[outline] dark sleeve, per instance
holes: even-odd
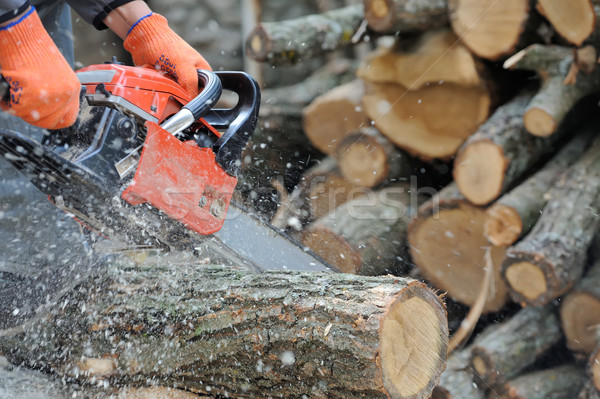
[[[65,0],[85,21],[91,24],[99,30],[107,28],[102,21],[105,19],[109,12],[120,6],[135,0]],[[0,5],[3,0],[0,0]]]
[[[30,5],[27,0],[0,0],[0,23],[5,22],[15,17],[25,11]]]

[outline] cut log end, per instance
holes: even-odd
[[[566,2],[559,0],[537,0],[537,10],[548,19],[555,29],[561,36],[574,45],[579,46],[591,35],[594,30],[596,22],[595,13],[592,4],[589,0],[577,0]]]
[[[495,204],[486,211],[486,219],[484,223],[484,234],[490,243],[497,246],[508,246],[517,241],[521,234],[523,229],[523,226],[521,218],[518,212],[514,208],[499,204]]]
[[[505,172],[508,163],[504,156],[502,149],[489,140],[482,140],[469,145],[459,152],[455,161],[454,178],[462,194],[471,202],[476,205],[485,205],[496,198],[501,194]]]
[[[510,264],[505,270],[505,276],[512,293],[516,295],[518,299],[522,299],[532,304],[541,299],[548,290],[548,284],[543,270],[536,264],[525,261]]]
[[[440,327],[445,324],[446,315],[439,311],[439,306],[433,306],[440,301],[434,293],[415,285],[401,295],[398,301],[392,304],[389,308],[380,330],[380,336],[381,348],[380,353],[384,384],[391,396],[400,398],[419,397],[424,392],[431,392],[438,381],[441,372],[440,363],[445,363],[448,335],[440,332]]]
[[[344,141],[337,149],[336,156],[340,170],[342,175],[352,183],[358,186],[365,187],[374,187],[381,183],[386,177],[389,167],[388,162],[388,158],[383,147],[374,144],[374,140],[367,137],[362,137],[356,141],[352,142]]]
[[[462,40],[464,44],[472,50],[478,56],[492,60],[496,60],[512,52],[518,44],[525,25],[529,17],[529,0],[508,0],[501,2],[494,0],[449,0],[450,18],[453,29]]]
[[[409,227],[409,241],[412,258],[427,279],[435,286],[448,292],[450,297],[468,306],[472,306],[477,299],[485,274],[485,249],[489,244],[483,234],[484,211],[463,201],[452,205],[444,203],[439,210],[434,209],[430,210],[431,216],[427,217],[424,211],[420,211],[420,215]],[[505,253],[505,248],[493,247],[491,252],[494,269],[493,287],[489,291],[493,293],[487,299],[482,311],[487,312],[499,311],[507,302],[507,288],[500,275],[500,266]]]
[[[474,371],[480,376],[485,376],[486,378],[491,375],[493,379],[493,373],[489,371],[493,369],[488,363],[488,359],[482,354],[477,352],[481,351],[476,351],[471,360]]]
[[[600,303],[599,299],[584,292],[575,292],[566,297],[560,309],[561,322],[567,341],[567,345],[572,351],[588,353],[592,352],[597,346],[597,330],[600,325]],[[597,373],[600,374],[600,369]]]
[[[523,117],[524,125],[527,131],[532,134],[539,137],[547,137],[551,135],[556,131],[558,124],[554,117],[546,112],[542,109],[536,107],[532,107],[525,112]]]
[[[391,29],[394,23],[394,10],[395,8],[392,0],[367,0],[365,3],[365,18],[367,21],[370,28],[379,32],[385,32]]]
[[[352,247],[349,243],[344,240],[341,236],[322,226],[317,226],[306,231],[302,237],[302,243],[328,263],[335,266],[340,272],[354,274],[358,274],[361,263],[360,256]]]
[[[263,62],[267,61],[268,55],[270,51],[270,40],[264,29],[261,25],[259,25],[250,33],[246,42],[246,54],[251,58],[259,62]]]

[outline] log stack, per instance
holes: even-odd
[[[346,272],[409,274],[417,277],[472,310],[457,331],[452,348],[469,344],[452,355],[432,398],[500,397],[505,398],[544,397],[560,390],[562,397],[597,397],[593,360],[587,368],[584,359],[593,355],[600,342],[597,332],[597,266],[588,270],[597,257],[589,252],[598,229],[597,192],[598,96],[600,90],[598,1],[577,0],[568,6],[556,0],[511,0],[506,2],[463,0],[420,1],[402,0],[364,0],[364,21],[347,46],[365,40],[376,44],[371,52],[359,58],[357,80],[326,93],[304,109],[304,134],[325,156],[335,175],[350,184],[348,191],[364,189],[364,196],[329,201],[328,213],[305,219],[293,231],[306,245]],[[410,192],[420,194],[414,199],[383,200],[387,189],[398,187],[398,182],[408,183]],[[409,216],[395,221],[384,220],[383,214],[398,214],[398,209],[406,209]],[[491,317],[507,317],[502,326],[483,329]],[[548,351],[566,354],[548,363]],[[290,196],[315,201],[295,189]],[[293,207],[289,201],[283,203],[288,216]],[[544,342],[538,340],[538,331],[544,331]],[[562,298],[559,308],[554,300]]]

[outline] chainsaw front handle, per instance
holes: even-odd
[[[208,70],[198,70],[199,85],[203,87],[202,91],[178,112],[162,124],[161,127],[174,135],[176,135],[190,126],[197,120],[204,116],[219,100],[222,92],[222,86],[221,81],[217,75],[213,72]]]
[[[260,86],[248,73],[237,71],[217,71],[217,75],[220,79],[224,89],[234,92],[238,95],[238,103],[231,109],[212,109],[202,118],[218,130],[224,131],[223,135],[213,144],[213,151],[216,156],[216,161],[230,176],[237,176],[241,167],[241,159],[243,151],[255,130],[257,123],[261,99]]]

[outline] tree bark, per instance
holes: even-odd
[[[542,85],[537,94],[532,98],[523,115],[525,128],[532,134],[541,137],[546,137],[554,134],[569,112],[582,98],[597,91],[600,87],[600,68],[595,68],[595,63],[592,71],[588,73],[580,71],[571,76],[572,68],[577,68],[577,53],[571,48],[557,46],[534,44],[516,54],[505,62],[505,67],[513,69],[529,69],[537,71],[542,80]]]
[[[412,259],[425,278],[435,287],[446,292],[451,298],[469,307],[475,303],[484,280],[486,263],[485,257],[486,249],[490,248],[493,267],[493,284],[483,309],[485,313],[497,311],[504,307],[508,300],[507,287],[500,274],[500,268],[505,252],[505,248],[491,245],[485,238],[483,232],[483,225],[485,218],[485,210],[472,205],[461,195],[455,184],[450,184],[421,207],[408,228],[408,241]]]
[[[577,399],[600,399],[600,391],[597,390],[594,385],[592,381],[588,381],[584,386],[577,397]]]
[[[372,188],[382,184],[386,181],[408,181],[412,171],[413,164],[406,153],[401,151],[375,128],[370,128],[351,133],[345,136],[336,148],[335,154],[342,176],[351,183],[358,186]]]
[[[556,179],[585,152],[596,133],[595,126],[588,128],[573,139],[543,167],[522,183],[496,201],[486,212],[486,219],[484,225],[484,234],[491,243],[497,246],[507,246],[511,245],[528,232],[538,219],[542,210],[549,198],[548,193]]]
[[[500,395],[490,395],[490,399],[500,398],[503,399],[571,399],[575,398],[582,388],[586,380],[585,369],[572,364],[566,364],[560,366],[528,373],[517,377],[507,382],[499,389],[503,393]],[[498,388],[493,391],[498,393]]]
[[[250,274],[229,268],[204,266],[172,267],[164,264],[135,267],[114,263],[107,272],[82,284],[57,301],[48,313],[19,328],[3,331],[0,338],[0,348],[12,362],[43,367],[59,376],[85,382],[109,381],[111,385],[123,383],[165,385],[200,393],[230,396],[341,397],[428,398],[445,366],[448,334],[444,307],[439,297],[422,283],[398,277],[363,277],[324,273],[278,273]]]
[[[399,34],[416,31],[423,31],[443,26],[448,23],[447,5],[445,0],[363,0],[364,6],[364,14],[369,27],[373,30],[385,34]]]
[[[574,0],[568,3],[558,0],[537,0],[536,8],[552,25],[558,34],[575,46],[581,46],[586,39],[593,33],[596,27],[596,14],[594,6],[598,4],[597,0],[592,1],[588,0]]]
[[[532,43],[535,39],[535,31],[540,21],[532,10],[533,0],[510,0],[499,2],[492,0],[448,0],[448,5],[451,25],[456,34],[467,47],[477,56],[494,61],[510,55],[527,44]]]
[[[526,89],[514,99],[498,108],[490,118],[462,145],[455,158],[453,176],[462,194],[475,205],[486,205],[498,197],[510,187],[525,173],[545,156],[554,152],[560,140],[570,133],[569,129],[561,129],[551,137],[542,139],[528,134],[524,127],[522,116],[523,112],[533,95],[533,91]]]
[[[540,218],[531,232],[517,244],[509,249],[502,267],[502,273],[508,283],[511,295],[516,302],[535,306],[547,303],[570,290],[583,273],[587,254],[587,250],[600,226],[600,217],[596,211],[598,194],[600,196],[600,143],[596,142],[577,163],[573,164],[565,175],[561,177],[549,194],[550,199],[544,208]]]
[[[313,145],[322,152],[329,155],[334,154],[337,147],[345,135],[370,125],[370,121],[362,107],[362,98],[364,94],[364,84],[359,80],[355,80],[339,86],[318,97],[303,110],[303,126],[305,134]]]
[[[278,22],[264,22],[259,25],[251,32],[246,41],[246,54],[254,60],[275,65],[295,64],[336,50],[353,44],[351,40],[356,33],[364,17],[362,5],[352,5],[346,7],[318,14],[301,17],[296,19]]]
[[[343,204],[327,215],[322,217],[309,226],[302,235],[302,243],[342,272],[365,275],[378,275],[385,274],[406,275],[409,268],[408,255],[406,247],[406,229],[411,216],[411,201],[417,206],[419,199],[412,194],[408,184],[402,184],[380,190]]]
[[[567,295],[561,303],[560,311],[561,323],[566,339],[566,344],[569,349],[575,352],[591,353],[598,346],[600,330],[596,327],[600,327],[600,262],[596,262],[595,264]]]
[[[487,386],[494,386],[505,382],[520,374],[523,369],[532,364],[540,356],[560,340],[562,336],[558,319],[553,304],[542,307],[525,308],[501,324],[488,327],[476,337],[472,347],[471,365],[477,376]]]

